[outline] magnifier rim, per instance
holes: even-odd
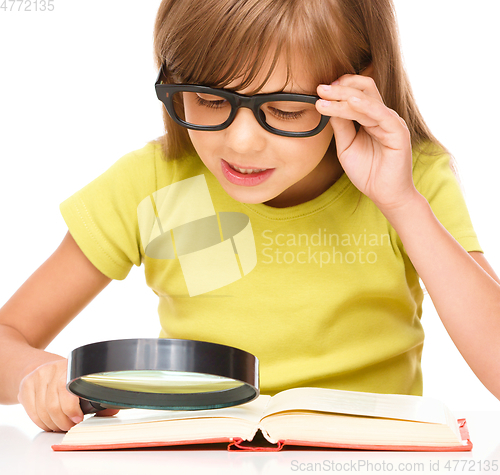
[[[114,408],[126,408],[137,407],[153,409],[194,410],[227,407],[251,401],[259,395],[259,382],[258,359],[253,355],[241,349],[214,343],[196,340],[170,339],[124,339],[98,342],[82,346],[72,351],[68,360],[68,379],[67,388],[79,397]],[[238,387],[219,391],[196,393],[151,393],[110,388],[92,384],[81,379],[86,376],[106,372],[135,371],[163,371],[199,373],[227,378],[243,383]]]

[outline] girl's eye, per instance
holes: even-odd
[[[218,96],[206,94],[195,94],[196,100],[198,105],[210,108],[219,109],[225,105],[228,102]]]
[[[285,111],[268,105],[267,110],[272,114],[279,119],[286,120],[296,120],[302,118],[306,112],[306,110],[290,111]]]

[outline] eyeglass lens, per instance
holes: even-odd
[[[231,111],[231,104],[224,98],[215,94],[210,94],[184,91],[175,93],[173,97],[174,108],[178,117],[190,124],[202,126],[219,126],[229,118]],[[312,103],[289,101],[271,101],[260,105],[260,117],[270,126],[276,129],[287,132],[307,132],[313,130],[320,124],[321,115]],[[184,103],[184,114],[181,108]]]

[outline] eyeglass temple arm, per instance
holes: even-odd
[[[155,85],[160,84],[161,84],[161,78],[163,70],[163,64],[162,64],[159,70],[155,83]]]

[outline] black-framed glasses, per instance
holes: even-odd
[[[218,131],[227,128],[233,121],[239,108],[245,107],[251,110],[259,124],[266,130],[277,135],[291,137],[311,137],[321,132],[327,124],[330,118],[319,113],[315,106],[318,96],[292,93],[282,93],[260,94],[249,96],[226,90],[201,85],[183,84],[163,84],[161,77],[161,68],[155,83],[157,97],[165,106],[171,118],[178,124],[189,129],[204,131]]]

